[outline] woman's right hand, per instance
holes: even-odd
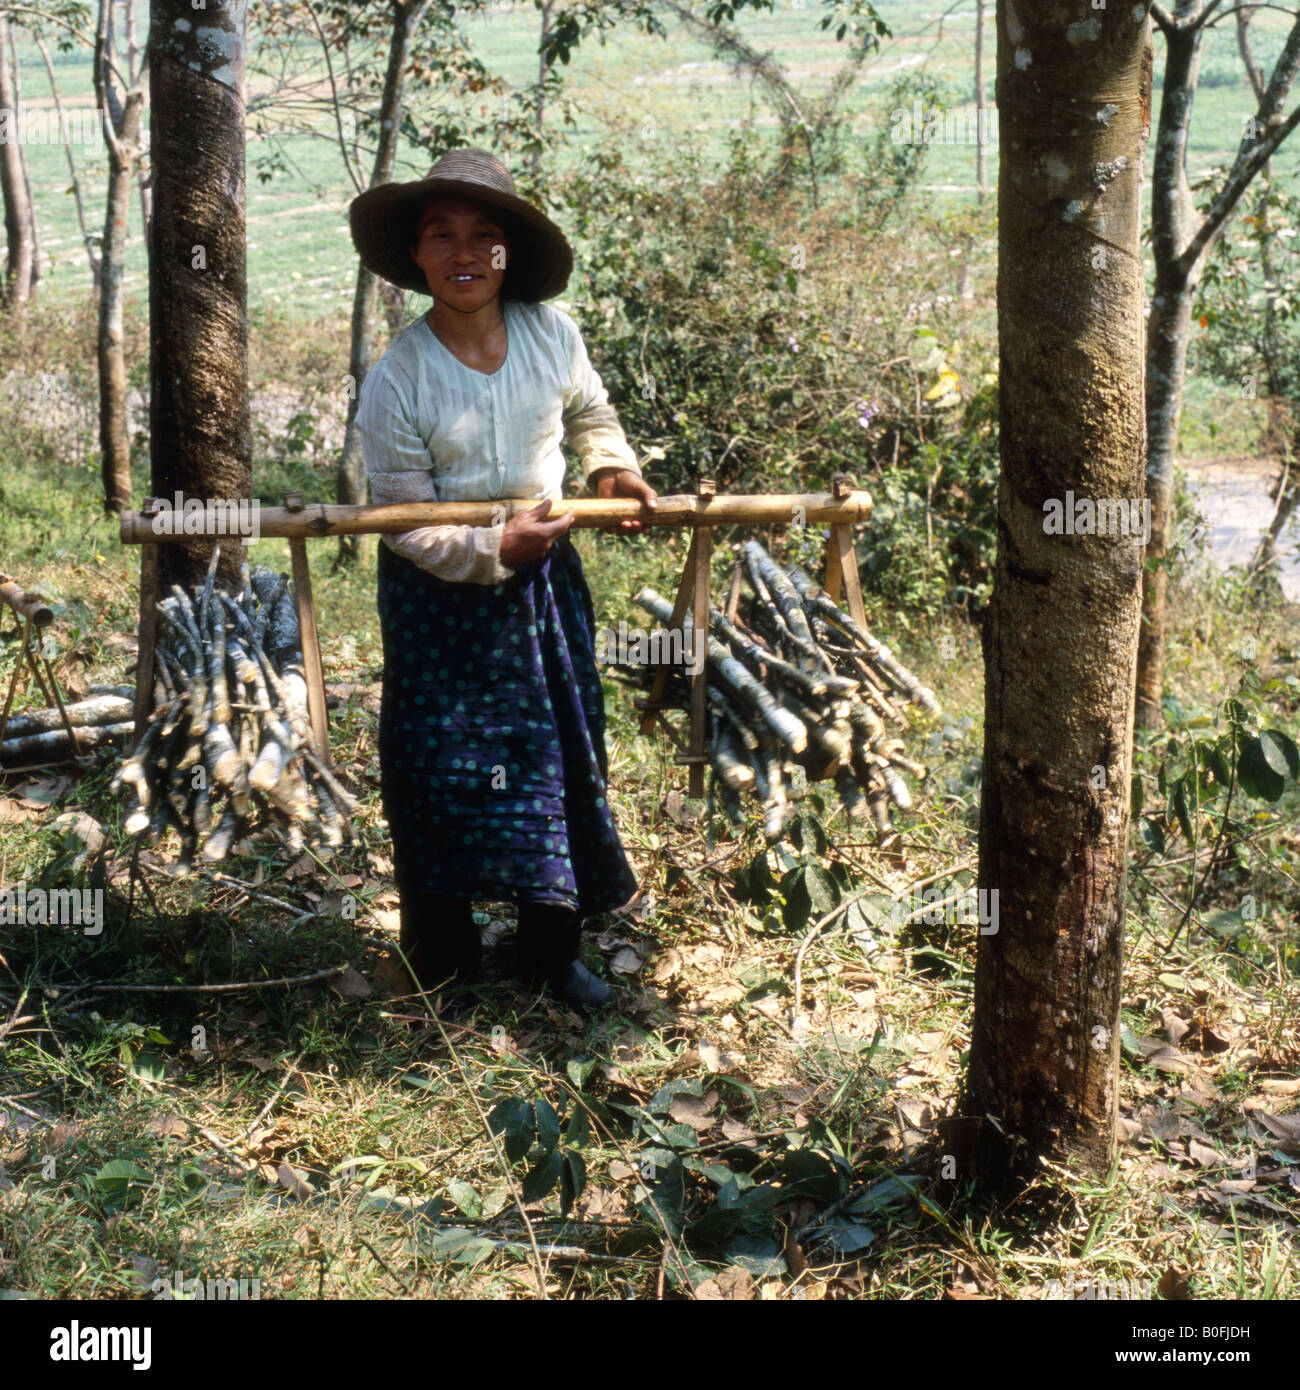
[[[504,526],[500,542],[499,555],[501,564],[512,567],[543,558],[554,541],[567,532],[574,520],[573,512],[569,511],[554,519],[547,519],[552,504],[550,499],[544,499],[537,507],[513,516]]]

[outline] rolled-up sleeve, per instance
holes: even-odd
[[[415,417],[399,374],[378,368],[367,375],[362,387],[356,418],[373,501],[376,505],[438,501],[428,449],[413,423]],[[452,525],[434,525],[382,536],[389,548],[445,581],[496,584],[510,578],[515,569],[502,564],[499,556],[502,528]]]
[[[580,457],[585,482],[599,469],[613,467],[626,469],[641,477],[641,470],[598,373],[591,364],[581,333],[576,324],[569,320],[570,342],[571,386],[565,397],[563,413],[566,441]]]

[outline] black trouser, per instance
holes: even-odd
[[[450,979],[463,983],[475,974],[481,959],[480,933],[473,920],[472,902],[432,893],[408,890],[400,892],[400,945],[420,986],[429,990]],[[536,977],[547,976],[579,956],[581,919],[577,911],[551,904],[524,902],[519,905],[518,949],[523,973]]]

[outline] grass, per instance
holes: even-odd
[[[958,924],[834,923],[812,941],[788,929],[779,904],[738,901],[729,874],[760,851],[760,826],[707,826],[662,741],[643,739],[622,690],[607,686],[613,806],[630,856],[654,903],[644,920],[607,918],[587,947],[591,963],[625,984],[617,1012],[585,1020],[511,983],[503,946],[467,1010],[438,1027],[376,989],[375,975],[395,934],[397,902],[379,803],[374,738],[379,666],[372,551],[358,572],[335,574],[328,543],[310,553],[328,680],[354,687],[331,716],[332,752],[361,795],[358,846],[292,862],[268,842],[229,862],[226,878],[170,876],[174,843],[140,853],[135,878],[105,755],[89,773],[12,779],[0,789],[0,876],[6,884],[72,873],[56,815],[83,809],[105,826],[109,924],[102,935],[0,927],[0,1009],[4,1064],[0,1150],[0,1287],[26,1297],[136,1298],[176,1279],[256,1279],[261,1298],[678,1297],[731,1280],[764,1299],[939,1298],[955,1288],[1003,1298],[1040,1299],[1063,1287],[1154,1292],[1173,1268],[1199,1297],[1294,1298],[1297,1139],[1276,1116],[1296,1115],[1299,852],[1295,794],[1260,815],[1208,892],[1205,911],[1252,895],[1269,910],[1245,935],[1225,939],[1197,924],[1165,951],[1189,889],[1188,850],[1175,839],[1160,860],[1133,840],[1120,1108],[1127,1140],[1108,1179],[1051,1170],[1013,1205],[998,1206],[943,1181],[939,1122],[957,1100],[968,1048],[975,934]],[[63,434],[43,432],[38,413],[17,404],[0,417],[5,564],[58,600],[66,679],[127,679],[135,614],[134,563],[96,512],[94,477]],[[978,636],[967,624],[904,627],[868,597],[878,631],[943,699],[947,729],[922,800],[889,853],[832,818],[826,854],[882,904],[974,858],[983,698]],[[1286,610],[1256,610],[1244,588],[1194,589],[1174,575],[1170,676],[1188,706],[1217,704],[1237,679],[1231,639],[1248,621],[1271,672],[1295,669]],[[586,1165],[587,1188],[566,1218],[553,1195],[519,1204],[526,1163],[506,1163],[481,1114],[509,1097],[549,1100]],[[609,539],[586,533],[580,541],[601,624],[633,617],[630,594],[642,582],[668,591],[684,559],[680,538]],[[274,316],[255,319],[253,353],[269,383],[314,390],[302,334]],[[718,1194],[728,1172],[744,1192],[775,1193],[777,1223],[729,1228]],[[309,459],[262,448],[255,467],[264,496],[323,478]],[[347,963],[357,973],[293,986],[150,994],[105,988],[293,978]],[[666,1206],[679,1176],[683,1227],[661,1230],[650,1201]],[[23,352],[61,354],[58,332],[38,329]],[[494,936],[509,926],[508,905],[482,905]],[[283,542],[261,541],[254,559],[284,566]],[[14,631],[4,630],[0,677],[15,657]],[[1296,709],[1276,693],[1277,718],[1293,728]],[[1153,782],[1156,748],[1139,765]]]

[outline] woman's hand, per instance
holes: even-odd
[[[655,510],[658,493],[644,480],[630,469],[599,469],[593,476],[595,496],[599,498],[629,497],[638,500],[649,510]],[[646,529],[645,524],[637,520],[628,519],[618,522],[615,529],[625,534],[637,534]]]
[[[512,567],[543,558],[548,552],[553,542],[568,531],[575,518],[571,510],[552,520],[546,520],[552,504],[550,499],[544,499],[537,507],[513,516],[505,523],[500,541],[499,556],[501,564]]]

